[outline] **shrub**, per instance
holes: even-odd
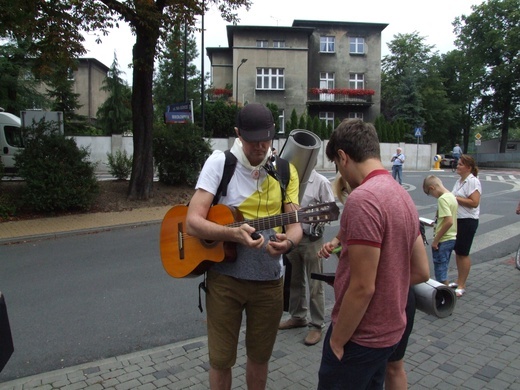
[[[88,161],[89,153],[87,149],[78,147],[73,139],[67,139],[48,123],[41,122],[32,128],[26,130],[26,147],[16,156],[15,165],[18,169],[19,175],[26,180],[26,187],[22,195],[23,205],[36,211],[51,212],[77,209],[84,210],[90,207],[99,189],[94,173],[95,165]]]
[[[193,185],[195,184],[204,162],[211,153],[211,146],[201,135],[201,130],[194,125],[187,124],[173,125],[165,125],[157,124],[156,128],[160,128],[154,136],[154,159],[160,182],[170,185],[184,184]]]
[[[216,138],[221,137],[231,137],[235,136],[234,128],[236,124],[236,116],[238,111],[238,107],[222,100],[208,103],[205,109],[205,121],[208,125],[206,130],[208,135]]]
[[[133,160],[133,156],[128,156],[126,150],[121,151],[117,150],[115,153],[115,155],[111,153],[107,153],[108,162],[109,168],[109,173],[113,176],[120,180],[126,180],[131,173]]]
[[[16,214],[16,206],[15,202],[12,198],[12,197],[7,194],[3,193],[0,193],[0,220],[8,220],[10,216],[12,216]]]

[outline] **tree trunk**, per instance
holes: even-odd
[[[136,42],[133,48],[133,87],[131,100],[133,116],[133,163],[128,195],[128,199],[139,200],[145,200],[153,196],[153,113],[152,90],[154,59],[155,48],[158,40],[158,28],[154,35],[150,30],[136,28]]]

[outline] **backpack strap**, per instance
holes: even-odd
[[[215,205],[219,202],[221,196],[227,196],[227,191],[228,185],[234,173],[236,167],[237,159],[235,155],[230,152],[230,150],[225,150],[225,162],[222,179],[216,193],[212,204]]]
[[[276,156],[276,168],[279,173],[280,178],[281,178],[280,186],[282,194],[282,201],[283,203],[286,199],[286,192],[290,179],[290,166],[288,161],[278,156]],[[283,211],[283,206],[282,209]]]
[[[225,150],[225,163],[222,178],[216,193],[212,204],[215,205],[219,202],[221,196],[226,196],[228,185],[235,171],[237,160],[236,156],[229,151],[231,150]],[[276,169],[281,179],[280,184],[282,195],[282,202],[284,202],[286,197],[286,190],[290,180],[290,166],[288,161],[276,155]]]

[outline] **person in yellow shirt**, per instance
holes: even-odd
[[[426,195],[431,196],[437,199],[437,210],[436,223],[433,242],[431,243],[435,277],[438,282],[448,285],[448,268],[452,252],[454,248],[457,234],[457,214],[458,204],[456,198],[449,190],[445,188],[440,178],[434,175],[430,175],[424,179],[423,185],[423,189]]]

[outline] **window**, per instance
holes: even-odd
[[[259,48],[267,48],[268,46],[268,41],[266,40],[257,40],[256,43],[256,47]]]
[[[360,73],[351,73],[349,76],[349,88],[352,89],[364,89],[364,74]]]
[[[359,119],[363,120],[363,113],[359,112],[349,112],[348,114],[348,118],[351,119]]]
[[[24,145],[21,128],[19,127],[12,126],[6,125],[4,128],[5,139],[6,139],[8,145],[12,147],[24,147]]]
[[[336,86],[335,85],[334,79],[335,75],[333,72],[320,72],[320,89],[332,89]],[[319,101],[334,101],[334,95],[330,93],[320,93]]]
[[[285,88],[284,83],[284,68],[257,68],[257,77],[256,88],[262,90],[282,90]]]
[[[334,128],[334,112],[319,112],[319,118],[320,120],[324,120],[326,122],[327,126],[332,126],[330,127]]]
[[[356,37],[350,37],[349,40],[350,54],[365,54],[365,42],[364,38]]]
[[[273,43],[273,48],[284,48],[285,46],[285,41],[283,40],[274,40]]]
[[[334,73],[332,72],[320,72],[320,89],[324,89],[325,88],[330,89],[334,88],[335,85],[334,80]]]
[[[278,133],[283,134],[285,131],[285,111],[282,109],[280,110],[279,111],[278,121],[279,125],[279,129]]]
[[[331,36],[321,36],[320,39],[320,52],[330,53],[334,53],[335,51],[335,37]]]

